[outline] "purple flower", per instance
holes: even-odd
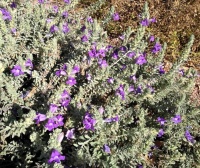
[[[96,51],[96,47],[97,46],[93,45],[91,50],[89,50],[88,54],[90,58],[94,58],[98,56],[97,49]]]
[[[85,35],[81,37],[81,41],[84,42],[88,41],[88,37]]]
[[[62,115],[58,115],[54,117],[48,119],[48,121],[45,126],[45,128],[46,128],[50,131],[51,131],[55,128],[60,127],[58,126],[63,126],[64,124],[63,119],[64,119]]]
[[[65,3],[70,4],[70,0],[64,0]]]
[[[160,65],[159,68],[159,74],[162,74],[160,75],[165,74],[165,70],[163,69],[163,65]]]
[[[45,118],[47,118],[45,114],[37,113],[36,117],[33,119],[36,120],[36,124],[40,124],[38,123],[47,119]]]
[[[89,82],[91,79],[91,74],[86,73],[88,74],[86,74],[86,78]]]
[[[17,6],[15,2],[12,2],[10,6],[12,8],[16,8]]]
[[[152,37],[151,35],[149,41],[152,42],[156,39],[155,38],[152,34]]]
[[[67,18],[68,16],[68,12],[66,11],[65,10],[62,14],[63,18]]]
[[[125,100],[125,96],[124,87],[121,83],[120,86],[116,91],[116,95],[120,96],[122,100]]]
[[[125,39],[125,35],[123,35],[119,36],[120,39],[123,40]]]
[[[184,75],[184,69],[180,69],[182,70],[179,70],[179,72],[183,77]]]
[[[59,30],[57,26],[56,25],[52,25],[50,28],[50,32],[53,33],[57,32]]]
[[[108,119],[104,119],[105,124],[106,123],[108,123],[112,122],[112,118],[106,118]]]
[[[43,4],[44,2],[44,0],[38,0],[38,3]]]
[[[75,74],[79,72],[80,70],[79,66],[75,65],[72,70],[72,74]]]
[[[148,19],[143,19],[145,20],[142,20],[140,24],[142,24],[140,25],[147,27],[145,26],[149,26],[150,23]]]
[[[50,23],[52,20],[53,19],[47,18],[46,21],[48,23]]]
[[[161,49],[161,45],[158,43],[156,43],[153,48],[152,51],[154,54],[158,53]]]
[[[67,23],[64,23],[62,29],[63,33],[65,34],[69,32],[69,28]]]
[[[135,91],[134,86],[130,85],[132,86],[130,86],[128,91],[131,92]]]
[[[150,23],[148,19],[145,19],[140,22],[141,25],[146,27],[147,25],[148,27]]]
[[[152,22],[153,23],[157,22],[156,18],[153,18],[149,20]]]
[[[86,26],[84,25],[83,25],[80,30],[82,32],[84,32],[86,30]]]
[[[49,164],[54,162],[59,163],[60,163],[61,160],[65,160],[65,156],[61,155],[58,151],[54,149],[51,154],[51,156],[49,160],[48,161]]]
[[[112,52],[112,56],[114,59],[118,59],[119,54],[118,56],[118,50],[114,50],[113,54]]]
[[[181,122],[182,120],[181,121],[181,116],[179,115],[174,115],[176,116],[172,118],[172,122],[174,122],[174,124],[177,124]]]
[[[105,57],[106,51],[106,49],[102,48],[98,50],[98,56],[101,55],[99,56]]]
[[[119,116],[117,115],[111,119],[113,120],[111,121],[115,122],[119,121]]]
[[[111,153],[110,148],[106,143],[103,147],[105,152],[107,153]]]
[[[136,168],[143,168],[143,167],[140,163],[139,166],[138,164]]]
[[[16,28],[12,28],[11,31],[12,34],[16,34]]]
[[[62,132],[58,135],[57,140],[60,144],[61,143],[64,137],[64,133]]]
[[[53,113],[54,113],[58,110],[58,106],[55,104],[50,104],[50,109],[49,110]]]
[[[58,13],[58,6],[54,5],[53,8],[54,12],[57,13]]]
[[[5,9],[0,9],[2,13],[3,17],[3,20],[9,20],[9,22],[12,18],[9,12]]]
[[[61,69],[56,71],[56,76],[60,77],[61,75],[65,76],[66,74],[67,67],[65,63]]]
[[[74,128],[69,130],[68,130],[65,136],[66,136],[68,140],[75,138],[74,137]]]
[[[100,114],[103,114],[104,112],[104,108],[101,106],[98,110]]]
[[[67,107],[69,105],[70,101],[69,99],[61,99],[60,102],[63,107]]]
[[[114,78],[111,78],[111,77],[107,79],[107,81],[109,84],[113,84],[114,82]]]
[[[75,85],[77,83],[75,78],[74,77],[70,77],[69,75],[67,82],[66,80],[66,84],[70,85],[71,86]]]
[[[93,20],[91,16],[90,15],[87,19],[87,20],[89,23],[93,23]]]
[[[153,87],[149,85],[147,85],[147,88],[149,88],[152,94],[153,92],[154,94],[154,90],[155,91]]]
[[[127,56],[130,58],[134,57],[136,54],[133,50],[132,52],[127,53]]]
[[[60,77],[61,75],[65,76],[66,74],[66,72],[65,71],[60,69],[61,70],[57,70],[56,72],[56,76]]]
[[[137,94],[142,93],[142,89],[141,86],[137,86],[139,87],[137,88],[135,93]]]
[[[117,114],[115,117],[109,118],[104,119],[104,122],[108,123],[112,122],[116,122],[119,121],[119,116]]]
[[[163,118],[161,117],[158,117],[157,120],[158,123],[159,121],[160,125],[164,125],[166,123],[164,122],[168,122]]]
[[[141,55],[137,58],[136,59],[136,64],[141,65],[145,64],[146,62],[147,64],[147,60],[145,59],[145,55],[143,54]]]
[[[152,152],[148,152],[148,157],[151,158],[152,158],[152,154],[153,156]]]
[[[31,60],[29,59],[28,59],[25,64],[26,67],[31,67],[32,70],[33,66],[33,65]]]
[[[94,131],[94,127],[96,123],[96,122],[95,118],[94,120],[91,114],[90,113],[86,113],[86,114],[83,121],[84,128],[87,130],[91,130]]]
[[[67,73],[63,70],[57,70],[56,72],[56,76],[60,77],[61,75],[65,76],[66,74]]]
[[[126,69],[127,67],[124,63],[121,68],[122,71]]]
[[[55,124],[54,126],[55,122],[53,118],[49,118],[51,119],[48,119],[48,121],[45,126],[46,129],[47,127],[47,130],[51,131],[55,128]]]
[[[131,81],[132,79],[135,83],[137,79],[135,75],[131,75],[130,77]]]
[[[185,134],[185,137],[189,142],[194,143],[194,137],[192,136],[191,135],[189,131],[187,130],[186,129],[184,136]]]
[[[118,21],[120,18],[118,13],[114,13],[112,16],[112,17],[114,21]]]
[[[30,92],[31,91],[26,91],[28,92],[22,93],[22,95],[20,97],[24,98],[23,99],[27,97]]]
[[[104,68],[108,66],[107,62],[105,61],[107,60],[103,60],[99,59],[98,63],[102,69],[103,68]]]
[[[11,72],[15,77],[18,76],[25,74],[24,73],[22,70],[20,65],[15,65],[13,69],[12,68]]]
[[[65,89],[61,95],[62,100],[63,99],[68,98],[70,99],[70,95],[69,94]]]
[[[160,129],[157,136],[160,137],[162,137],[164,134],[164,130],[162,129]]]
[[[120,51],[125,52],[127,51],[127,48],[125,46],[121,46],[119,49]]]
[[[106,46],[106,51],[108,51],[112,49],[113,47],[111,45],[107,45],[109,46]]]
[[[62,115],[58,115],[53,118],[54,120],[54,128],[56,128],[60,126],[63,126],[64,124],[63,119],[64,119]]]

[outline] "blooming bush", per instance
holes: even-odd
[[[40,0],[34,7],[29,1],[22,4],[8,3],[2,3],[0,22],[0,52],[1,56],[0,63],[1,114],[0,122],[1,148],[0,153],[2,160],[9,161],[17,167],[154,167],[198,167],[200,158],[199,129],[199,107],[190,101],[190,92],[193,87],[197,72],[192,69],[182,72],[181,68],[189,55],[194,39],[193,35],[179,58],[169,71],[165,71],[163,59],[167,45],[160,42],[151,35],[145,33],[146,27],[155,22],[155,18],[151,19],[148,12],[148,7],[146,3],[137,32],[129,29],[124,33],[121,46],[110,46],[107,42],[107,36],[103,24],[90,17],[89,13],[75,13],[73,9],[77,2],[64,0],[65,6],[61,8],[57,6],[45,6],[47,2]],[[119,21],[120,17],[118,13],[111,10],[110,20]],[[99,1],[90,8],[91,12],[102,1]]]

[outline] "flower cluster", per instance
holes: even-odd
[[[67,73],[66,74],[67,66],[65,63],[62,68],[56,71],[56,76],[60,77],[61,75],[65,76]]]
[[[65,63],[62,68],[56,71],[56,76],[58,76],[58,77],[67,75],[67,71],[66,73],[67,69],[67,65]],[[66,84],[72,86],[76,84],[77,83],[75,78],[72,76],[68,76],[68,78],[66,82]],[[72,70],[71,75],[73,75],[79,72],[80,70],[79,66],[75,65]]]
[[[19,65],[15,65],[13,69],[12,68],[11,72],[15,77],[18,76],[25,74],[24,73],[22,70],[21,66]]]
[[[83,123],[84,127],[86,130],[90,130],[94,131],[94,127],[96,123],[96,121],[92,116],[91,114],[87,112],[84,118]]]
[[[69,105],[71,98],[69,94],[65,89],[61,95],[61,99],[60,100],[61,106],[66,107]]]
[[[23,71],[21,66],[19,65],[15,65],[11,71],[12,74],[16,77],[24,74],[24,71]],[[28,67],[30,67],[30,70],[34,69],[33,68],[33,64],[31,60],[29,59],[25,62],[25,66]],[[30,74],[30,71],[27,72]]]
[[[56,128],[60,126],[63,126],[64,124],[63,119],[64,119],[62,115],[59,115],[55,116],[51,118],[49,118],[47,124],[46,122],[45,128],[50,131],[51,131]]]

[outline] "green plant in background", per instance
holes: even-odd
[[[150,18],[147,3],[145,5],[137,31],[129,29],[120,37],[121,41],[121,46],[112,46],[107,43],[107,34],[104,30],[104,26],[111,21],[117,23],[121,16],[112,8],[108,17],[104,21],[100,22],[92,18],[88,12],[75,13],[74,8],[78,1],[64,0],[65,6],[61,7],[55,6],[47,6],[45,1],[41,0],[33,7],[28,0],[21,4],[9,3],[3,3],[1,8],[0,31],[1,62],[0,66],[1,110],[0,128],[1,142],[0,146],[2,159],[11,160],[16,167],[178,167],[199,167],[199,108],[190,102],[190,92],[194,85],[194,81],[197,74],[195,70],[191,69],[183,72],[182,67],[189,56],[191,47],[194,41],[194,36],[192,36],[182,52],[180,58],[175,62],[170,70],[166,71],[163,66],[163,60],[167,46],[145,31],[147,27],[155,22],[155,18]],[[103,5],[104,1],[99,1],[88,8],[91,12],[96,9],[98,3]]]

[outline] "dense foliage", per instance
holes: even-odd
[[[120,37],[121,46],[112,46],[107,43],[107,35],[103,27],[111,20],[117,22],[121,16],[112,8],[108,16],[101,22],[91,18],[88,11],[79,14],[73,10],[78,1],[64,0],[65,4],[62,8],[55,6],[48,6],[45,0],[40,0],[34,5],[28,1],[18,4],[14,3],[0,2],[0,89],[0,105],[1,111],[0,124],[1,148],[0,155],[3,160],[10,161],[17,167],[127,167],[200,167],[199,119],[200,111],[199,107],[190,101],[190,94],[194,84],[194,80],[198,76],[196,71],[192,69],[183,70],[183,65],[188,57],[195,37],[192,36],[176,63],[167,71],[163,65],[163,59],[167,45],[162,44],[150,34],[145,33],[145,29],[156,22],[156,18],[150,18],[147,3],[145,5],[137,31],[129,29]],[[99,1],[88,8],[91,12],[102,5],[105,1]]]

